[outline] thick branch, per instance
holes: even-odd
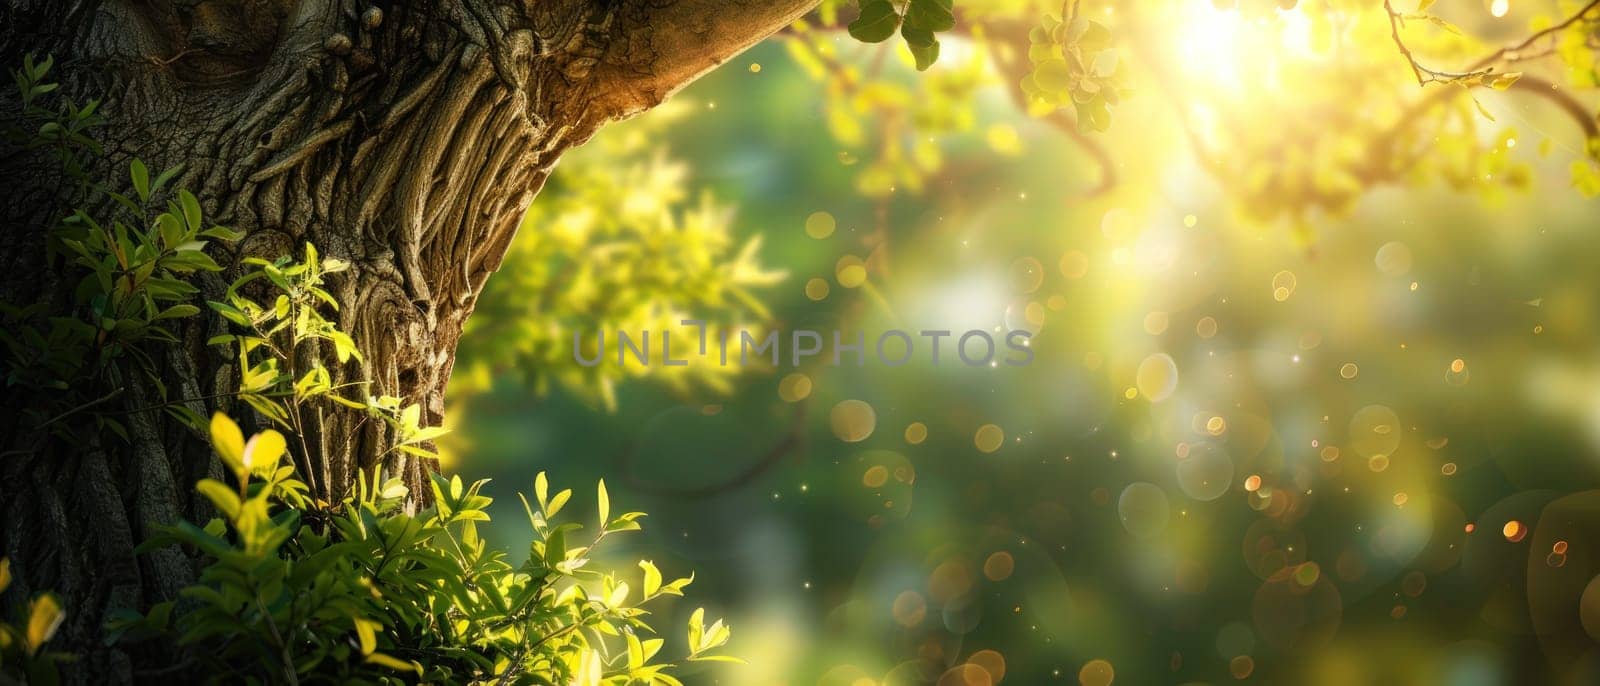
[[[818,0],[624,0],[615,13],[616,23],[610,35],[615,36],[594,68],[594,109],[607,119],[628,117],[653,107],[701,75],[728,60],[806,14],[818,4]]]

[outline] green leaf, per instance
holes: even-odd
[[[566,560],[566,543],[565,528],[556,528],[547,539],[545,543],[544,561],[548,567],[554,568]]]
[[[364,655],[371,655],[376,649],[376,630],[383,628],[380,622],[362,618],[354,618],[354,623],[358,636],[360,652]]]
[[[859,40],[869,43],[878,43],[890,38],[901,25],[902,18],[889,0],[863,0],[858,18],[847,26],[849,34]]]
[[[171,250],[183,242],[185,231],[179,219],[170,213],[162,213],[156,218],[155,222],[164,247]]]
[[[1072,80],[1070,67],[1063,58],[1054,58],[1041,62],[1036,65],[1033,75],[1035,83],[1043,90],[1053,92],[1064,92],[1070,90]]]
[[[343,364],[352,358],[361,361],[362,357],[352,338],[342,332],[336,331],[330,331],[327,337],[333,342],[337,359]]]
[[[571,489],[564,489],[551,498],[548,507],[545,508],[545,513],[547,517],[552,518],[560,511],[571,495]]]
[[[626,634],[627,644],[627,667],[631,670],[636,670],[640,668],[644,665],[646,659],[643,646],[635,633],[630,631]]]
[[[200,205],[194,195],[186,190],[180,190],[178,195],[183,215],[188,227],[192,230],[200,230],[202,217]]]
[[[901,28],[901,33],[914,57],[917,71],[924,71],[937,61],[940,51],[940,44],[932,31],[921,29],[916,29],[907,25]]]
[[[662,576],[659,570],[651,561],[646,560],[642,560],[638,563],[644,573],[643,588],[643,593],[645,598],[649,598],[655,595],[659,591],[661,584]]]
[[[746,661],[737,657],[726,655],[703,655],[686,658],[690,661],[697,662],[713,662],[739,664],[747,664]]]
[[[172,270],[182,272],[190,272],[198,270],[212,272],[221,271],[221,267],[209,256],[198,250],[184,249],[164,261],[163,265]]]
[[[200,236],[219,239],[224,241],[231,242],[236,241],[244,236],[243,232],[236,231],[227,227],[219,226],[214,226],[199,233]]]
[[[155,316],[154,320],[172,319],[189,317],[199,313],[199,308],[193,305],[185,304],[179,304],[162,311]]]
[[[692,614],[688,622],[688,632],[687,637],[691,654],[698,653],[701,648],[701,644],[703,636],[703,626],[705,609],[702,607],[696,609]]]
[[[159,174],[151,186],[151,193],[157,192],[164,187],[167,182],[177,174],[181,172],[185,165],[181,163],[165,170]]]
[[[605,604],[613,608],[624,607],[630,586],[625,582],[619,583],[607,593],[604,599]]]
[[[641,641],[641,646],[643,650],[645,661],[652,659],[658,653],[665,643],[664,639],[655,638]]]
[[[214,449],[226,464],[236,472],[242,468],[245,442],[242,431],[232,419],[222,412],[218,411],[213,414],[209,431]]]
[[[242,505],[239,495],[232,489],[220,482],[212,479],[203,479],[196,485],[196,490],[210,500],[215,507],[230,519],[236,519],[239,515]]]
[[[366,656],[366,662],[379,665],[393,670],[413,672],[419,676],[423,675],[423,667],[415,661],[406,661],[381,653],[374,652]]]
[[[953,0],[910,0],[905,16],[905,26],[936,32],[949,30],[955,27],[955,18],[953,12]]]
[[[602,527],[609,521],[610,502],[607,490],[603,478],[598,482],[597,493],[597,497],[599,517]]]
[[[130,174],[133,186],[141,201],[142,202],[148,202],[150,195],[150,183],[148,167],[141,161],[135,158],[130,164]]]

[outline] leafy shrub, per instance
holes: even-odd
[[[271,429],[245,439],[236,424],[219,412],[209,426],[215,450],[232,469],[236,485],[206,479],[197,488],[223,515],[202,526],[183,522],[145,543],[145,550],[177,543],[201,552],[206,562],[199,585],[185,590],[186,606],[170,600],[142,614],[129,612],[111,623],[112,636],[131,641],[163,638],[188,647],[202,673],[217,681],[400,683],[408,681],[525,684],[678,684],[669,662],[656,662],[665,640],[654,636],[643,605],[681,592],[693,577],[666,582],[652,561],[638,561],[642,574],[636,586],[615,573],[589,569],[597,547],[607,536],[640,528],[638,511],[613,516],[603,480],[597,490],[599,529],[587,540],[579,542],[580,524],[556,521],[572,491],[551,493],[544,472],[535,479],[533,504],[522,498],[534,536],[527,560],[518,565],[485,544],[476,530],[492,500],[480,493],[485,481],[466,484],[458,477],[433,477],[434,506],[411,515],[404,510],[408,489],[397,479],[383,480],[377,470],[334,510],[314,509],[292,467],[281,463],[286,441]],[[731,660],[713,652],[730,638],[722,621],[704,626],[702,609],[689,621],[687,662]]]
[[[246,260],[254,268],[235,281],[212,307],[240,331],[215,337],[210,343],[232,347],[240,359],[239,397],[274,426],[248,437],[225,413],[215,413],[206,429],[217,454],[232,473],[235,485],[206,478],[196,488],[222,515],[202,526],[183,521],[145,542],[142,551],[180,543],[207,561],[198,585],[182,592],[190,603],[164,602],[143,613],[125,612],[108,626],[113,639],[136,641],[160,638],[187,647],[201,674],[220,681],[249,680],[294,683],[307,679],[390,684],[419,679],[430,682],[561,683],[680,683],[667,672],[674,664],[654,662],[665,641],[651,636],[643,604],[667,595],[679,595],[692,577],[665,583],[654,563],[643,561],[638,593],[616,573],[589,569],[595,545],[610,534],[639,529],[640,512],[612,516],[603,480],[597,489],[600,527],[591,540],[578,545],[579,524],[554,522],[572,491],[551,494],[543,472],[535,481],[536,508],[523,498],[534,536],[527,561],[515,566],[478,536],[477,523],[489,519],[483,480],[466,486],[459,477],[433,476],[431,508],[407,512],[409,491],[399,478],[385,477],[383,459],[335,506],[329,506],[300,478],[289,442],[302,431],[301,418],[322,402],[365,411],[393,428],[392,450],[432,458],[427,444],[444,430],[419,425],[420,409],[390,396],[346,397],[349,387],[369,385],[363,381],[335,386],[325,367],[294,368],[302,346],[330,343],[339,362],[361,357],[352,340],[318,310],[338,305],[322,287],[325,276],[345,269],[341,261],[323,258],[308,243],[303,259]],[[728,628],[719,621],[706,628],[700,611],[691,620],[688,661],[728,660],[712,652],[728,640]],[[244,295],[247,285],[264,283],[262,303]]]

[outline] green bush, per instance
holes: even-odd
[[[424,682],[522,684],[681,683],[668,672],[675,664],[655,661],[665,641],[654,637],[642,605],[668,595],[680,595],[692,576],[666,583],[653,563],[641,560],[637,591],[618,574],[588,568],[597,545],[610,534],[640,529],[638,511],[612,517],[603,480],[597,489],[599,528],[588,541],[579,541],[580,524],[555,522],[572,491],[551,494],[543,472],[533,484],[537,507],[523,499],[534,537],[527,560],[517,566],[477,535],[491,499],[479,493],[484,483],[433,475],[431,508],[408,513],[409,489],[397,478],[384,476],[393,451],[431,459],[428,443],[445,431],[420,424],[420,408],[390,396],[346,397],[351,388],[371,391],[369,381],[335,384],[325,367],[295,368],[303,347],[330,344],[340,363],[361,356],[352,340],[320,312],[338,305],[322,286],[327,275],[347,267],[306,245],[304,259],[245,260],[252,267],[211,304],[237,331],[212,338],[211,344],[228,347],[239,357],[239,399],[290,437],[271,427],[247,438],[226,414],[216,413],[206,428],[216,453],[233,474],[234,485],[206,478],[196,488],[223,515],[203,525],[181,522],[143,544],[143,551],[176,544],[192,549],[206,561],[199,585],[183,590],[183,598],[118,616],[109,625],[111,640],[168,640],[184,647],[198,674],[217,681],[381,683]],[[300,478],[289,441],[324,403],[364,412],[392,428],[393,443],[338,505],[330,505]],[[686,661],[729,660],[712,652],[727,642],[730,630],[719,620],[706,627],[698,610],[690,622]],[[260,303],[244,294],[250,284],[261,285]]]
[[[534,536],[527,560],[518,565],[485,544],[476,529],[492,499],[480,494],[484,481],[465,485],[459,477],[433,477],[434,506],[411,515],[404,510],[408,489],[397,479],[364,478],[337,509],[314,509],[292,467],[279,463],[286,449],[283,437],[271,429],[244,440],[238,426],[219,412],[209,429],[217,453],[233,468],[236,485],[203,479],[197,488],[223,515],[202,527],[185,521],[145,543],[146,550],[177,543],[198,551],[206,561],[200,584],[182,591],[189,603],[165,602],[142,614],[128,612],[110,624],[112,640],[169,640],[187,648],[199,673],[215,681],[383,683],[426,682],[528,684],[677,684],[672,663],[657,661],[665,640],[653,636],[645,605],[668,595],[681,595],[691,577],[666,582],[654,563],[642,559],[637,583],[589,567],[598,545],[612,534],[639,529],[639,511],[612,516],[603,480],[597,488],[599,528],[587,540],[579,541],[580,524],[556,521],[572,491],[551,493],[543,472],[534,483],[535,503],[522,498]],[[727,642],[730,630],[720,620],[706,627],[698,609],[688,625],[688,662],[730,660],[712,652]]]

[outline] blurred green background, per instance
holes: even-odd
[[[517,308],[479,311],[464,343],[452,405],[449,468],[493,481],[497,512],[488,537],[520,558],[528,542],[515,496],[541,469],[591,503],[593,481],[605,477],[617,508],[647,510],[646,528],[610,552],[653,559],[669,577],[695,570],[688,599],[664,610],[667,636],[701,603],[735,627],[732,651],[750,662],[689,676],[690,683],[773,684],[990,683],[1002,664],[1005,683],[1317,682],[1447,683],[1600,682],[1600,549],[1600,383],[1595,205],[1565,186],[1570,150],[1535,153],[1542,131],[1561,128],[1538,107],[1486,96],[1500,135],[1517,128],[1536,182],[1526,192],[1462,193],[1435,186],[1374,189],[1343,216],[1316,215],[1291,227],[1244,220],[1188,150],[1181,127],[1157,96],[1126,102],[1105,138],[1121,184],[1112,193],[1083,198],[1100,173],[1067,137],[1018,111],[999,87],[977,88],[966,120],[931,144],[940,158],[921,188],[861,193],[865,153],[837,144],[819,88],[775,38],[678,94],[669,109],[607,130],[565,166],[623,164],[661,154],[683,163],[689,205],[705,191],[736,211],[728,228],[738,242],[760,236],[759,261],[787,278],[750,291],[769,309],[769,328],[877,333],[887,329],[1030,329],[1036,357],[1030,366],[833,365],[822,355],[797,368],[745,368],[718,384],[620,380],[613,405],[568,383],[525,383],[515,361],[485,360],[510,335],[493,327]],[[538,204],[586,191],[564,165]],[[808,218],[825,211],[837,227],[822,239],[807,234]],[[867,269],[864,284],[842,276],[852,255]],[[563,329],[550,365],[572,365]],[[632,136],[629,153],[606,147]],[[536,220],[517,240],[536,241]]]

